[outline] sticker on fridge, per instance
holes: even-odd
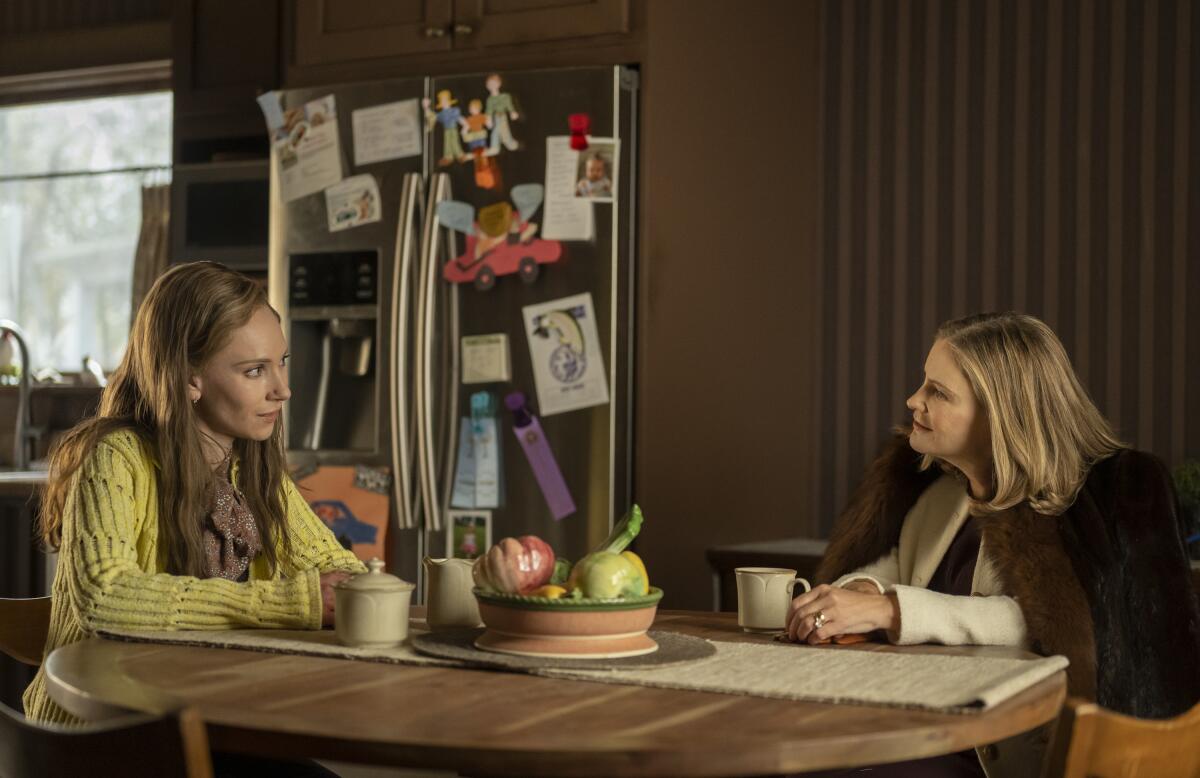
[[[352,111],[351,116],[354,150],[354,165],[360,166],[388,160],[420,155],[422,150],[421,142],[422,130],[420,122],[420,106],[416,98],[359,109]]]
[[[280,188],[283,201],[290,202],[329,187],[343,179],[335,100],[333,95],[327,95],[298,107],[283,112],[284,125],[273,129],[275,157],[277,161]]]
[[[328,227],[331,233],[378,221],[382,218],[379,188],[373,174],[364,174],[348,178],[325,190]]]
[[[365,561],[373,557],[384,558],[385,538],[389,514],[391,475],[389,469],[358,466],[321,466],[310,470],[298,470],[292,474],[299,491],[315,514],[331,531],[343,547],[352,550],[358,558]]]
[[[543,416],[604,404],[609,401],[606,376],[591,293],[585,293],[523,308],[524,323],[529,344],[539,408]]]
[[[594,234],[594,217],[592,204],[587,199],[575,197],[580,152],[571,149],[569,136],[550,136],[546,140],[545,200],[543,214],[542,237],[549,240],[591,240]]]

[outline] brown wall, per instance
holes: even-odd
[[[1021,310],[1041,317],[1059,333],[1091,395],[1125,440],[1173,462],[1200,454],[1200,408],[1186,401],[1200,393],[1200,255],[1200,5],[1181,0],[988,0],[973,2],[864,0],[822,3],[823,63],[819,360],[815,361],[817,438],[827,456],[809,472],[817,488],[806,532],[823,535],[891,424],[907,418],[904,400],[921,379],[923,359],[938,321],[983,310]]]
[[[710,545],[800,534],[810,485],[804,482],[810,380],[814,377],[810,343],[817,205],[818,7],[816,2],[700,2],[658,0],[648,3],[642,102],[642,241],[638,275],[639,290],[634,491],[648,518],[638,545],[655,583],[664,587],[666,607],[710,608],[711,584],[703,553]]]

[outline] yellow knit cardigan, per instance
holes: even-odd
[[[134,431],[116,431],[104,437],[81,467],[63,518],[61,548],[54,582],[50,625],[44,656],[61,646],[76,642],[101,629],[159,629],[163,630],[257,628],[320,629],[322,607],[319,574],[332,571],[365,572],[364,564],[339,544],[330,530],[316,517],[289,477],[285,479],[287,513],[286,530],[293,548],[289,558],[280,549],[278,570],[271,576],[263,554],[251,563],[249,581],[239,583],[219,578],[202,579],[165,573],[157,555],[158,513],[156,464],[148,447]],[[44,723],[77,724],[81,721],[59,707],[47,695],[41,669],[22,698],[27,718]]]

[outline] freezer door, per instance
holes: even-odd
[[[430,92],[433,103],[457,107],[462,116],[455,141],[440,123],[429,136],[431,169],[448,175],[453,199],[471,206],[475,215],[489,206],[505,203],[516,209],[510,194],[515,185],[546,182],[547,137],[568,137],[570,114],[587,114],[592,137],[620,138],[621,150],[615,172],[617,188],[614,201],[592,203],[595,226],[592,239],[562,241],[562,259],[535,267],[536,272],[496,276],[486,291],[469,282],[458,284],[458,332],[440,331],[440,338],[506,333],[510,345],[512,376],[510,383],[461,385],[460,367],[447,363],[442,366],[444,391],[459,389],[440,427],[446,435],[450,420],[470,417],[469,395],[485,388],[497,398],[503,485],[503,505],[493,510],[493,539],[534,533],[549,542],[559,554],[576,560],[606,536],[613,520],[626,510],[629,504],[631,367],[633,183],[635,176],[636,77],[624,68],[605,67],[500,73],[498,93],[501,109],[481,136],[476,129],[491,97],[488,73],[431,79]],[[537,408],[533,369],[522,308],[585,292],[592,295],[610,399],[608,404],[546,416]],[[578,510],[574,514],[555,522],[503,404],[505,394],[523,391],[540,421]],[[441,227],[452,247],[440,259],[442,265],[468,249],[466,235]],[[440,492],[448,496],[456,456],[444,456],[439,466]],[[457,434],[440,442],[450,454],[457,449]],[[428,539],[431,546],[447,539],[447,532]],[[530,220],[541,225],[544,207]]]
[[[318,192],[285,203],[279,188],[280,150],[272,152],[269,289],[272,303],[282,316],[293,355],[291,366],[294,396],[287,406],[285,423],[297,433],[288,435],[289,459],[295,464],[365,464],[393,467],[393,404],[389,393],[395,380],[393,331],[397,236],[406,174],[424,174],[424,154],[355,165],[354,111],[408,100],[409,113],[421,121],[420,103],[426,89],[426,79],[416,78],[286,91],[280,95],[283,111],[304,110],[305,104],[333,95],[343,177],[370,174],[379,188],[381,220],[337,231],[330,230],[325,194]],[[353,261],[376,266],[367,276],[374,286],[373,305],[351,310],[340,307],[324,316],[315,304],[302,313],[293,312],[291,276],[297,257],[329,257],[328,266]]]

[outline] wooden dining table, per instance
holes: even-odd
[[[944,754],[996,742],[1054,719],[1066,694],[1065,674],[1060,671],[993,708],[980,713],[956,714],[888,707],[802,702],[758,697],[545,678],[520,673],[379,663],[335,658],[92,638],[54,650],[46,661],[47,685],[53,699],[67,709],[92,720],[132,711],[157,713],[192,705],[205,718],[213,749],[276,757],[304,757],[370,764],[453,770],[474,776],[758,776],[882,763]],[[773,636],[740,631],[734,613],[660,611],[653,627],[720,641],[771,642]],[[1015,657],[1032,655],[1001,647],[892,646],[870,643],[826,649]],[[412,626],[424,627],[419,608]]]

